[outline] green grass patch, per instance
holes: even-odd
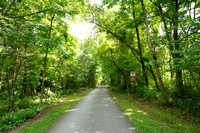
[[[134,98],[131,96],[127,96],[127,94],[113,91],[110,91],[110,93],[118,104],[122,109],[124,113],[128,116],[130,120],[136,128],[137,129],[139,133],[200,133],[200,124],[196,122],[195,123],[195,118],[189,117],[189,118],[180,114],[177,110],[169,108],[164,108],[150,103],[137,98],[132,99]]]
[[[88,93],[93,89],[91,89],[89,90],[83,91],[77,94],[78,95],[73,95],[67,96],[65,101],[61,103],[56,106],[52,107],[49,112],[48,115],[46,115],[44,119],[36,121],[26,125],[18,131],[16,132],[19,133],[43,133],[47,132],[49,128],[53,126],[54,124],[55,123],[67,112]]]

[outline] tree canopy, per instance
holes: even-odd
[[[93,4],[86,0],[4,0],[0,0],[0,7],[0,95],[6,99],[6,104],[0,108],[5,112],[8,110],[11,118],[12,112],[17,110],[17,100],[29,97],[40,97],[40,104],[41,108],[45,97],[49,97],[49,92],[57,93],[65,91],[74,90],[83,87],[92,87],[105,84],[116,87],[121,90],[128,93],[133,93],[139,97],[150,99],[159,99],[164,105],[177,107],[186,113],[190,113],[196,116],[200,116],[199,108],[200,102],[200,34],[199,30],[200,28],[200,0],[144,0],[103,0],[101,5]],[[69,22],[76,21],[77,17],[94,25],[95,35],[89,37],[82,42],[76,37],[69,33]],[[132,83],[130,80],[130,71],[136,71],[135,90],[132,89]]]

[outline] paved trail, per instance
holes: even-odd
[[[136,129],[134,128],[132,124],[129,120],[123,113],[120,108],[112,98],[109,94],[107,88],[105,87],[98,87],[86,96],[72,109],[62,118],[50,129],[49,129],[48,133],[137,133]]]

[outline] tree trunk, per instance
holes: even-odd
[[[180,46],[178,40],[179,42],[178,31],[178,22],[179,24],[178,19],[178,13],[179,5],[178,0],[176,0],[175,3],[175,5],[176,9],[174,14],[175,16],[173,19],[174,32],[173,35],[175,47],[176,50],[180,50]],[[179,89],[181,94],[183,93],[184,89],[183,83],[183,79],[182,70],[178,69],[175,73],[176,73],[176,79],[177,85],[177,89]],[[174,58],[179,59],[181,58],[181,55],[179,53],[175,53],[174,55],[173,53]],[[174,60],[174,64],[177,65],[180,63],[176,60]]]
[[[9,110],[9,117],[10,119],[13,105],[12,101],[13,103],[13,97],[15,89],[16,77],[17,70],[16,72],[17,67],[18,55],[16,55],[13,67],[13,71],[12,84],[11,92],[10,97]]]
[[[45,55],[44,64],[42,76],[42,85],[41,94],[40,103],[40,107],[42,107],[42,102],[44,90],[45,89],[44,82],[46,67],[48,54],[49,46],[49,45],[48,43]],[[49,30],[49,34],[48,39],[50,39],[51,35],[53,20],[55,15],[53,15],[51,19],[51,22]]]
[[[127,86],[128,88],[128,84],[126,78],[126,77],[123,71],[119,68],[114,60],[112,53],[112,49],[110,47],[112,61],[115,66],[120,72],[123,76],[126,87],[126,89],[128,89]]]
[[[150,72],[151,72],[152,76],[153,76],[156,87],[158,91],[160,91],[157,81],[157,79],[153,70],[151,66],[147,67],[144,63],[144,67]],[[133,50],[131,48],[132,53],[141,64],[141,60],[139,60],[139,59],[135,54]]]
[[[172,69],[171,59],[171,55],[170,53],[170,57],[169,64],[170,68],[171,80],[173,79],[174,73]]]
[[[5,83],[5,88],[8,88],[10,87],[9,80],[9,73],[7,72],[5,77],[6,85]],[[9,92],[7,93],[10,93],[9,90],[10,89],[6,90]]]
[[[2,55],[2,62],[0,74],[0,91],[4,91],[1,89],[3,88],[2,85],[3,78],[3,74],[4,60],[4,55]]]
[[[162,91],[162,94],[166,102],[167,104],[168,102],[166,93],[163,83],[162,78],[160,73],[159,66],[157,62],[157,58],[153,50],[153,48],[151,42],[150,36],[148,23],[146,11],[143,1],[144,0],[141,0],[142,7],[144,15],[145,22],[146,28],[146,32],[148,44],[152,57],[154,61],[157,74],[158,79],[159,81],[160,87]]]
[[[141,45],[139,33],[139,31],[136,25],[137,40],[138,42],[139,54],[140,58],[142,67],[142,70],[145,82],[147,88],[148,86],[148,79],[146,70],[143,58],[142,50]]]
[[[145,81],[146,87],[148,87],[148,79],[146,70],[143,58],[142,48],[141,45],[140,36],[138,28],[138,26],[136,23],[135,28],[137,36],[137,40],[139,52],[140,59],[142,67],[142,74]],[[135,12],[133,8],[133,18],[134,20],[135,18]],[[134,1],[133,3],[133,7],[134,7]]]
[[[5,8],[2,14],[4,16],[6,16],[8,11],[10,10],[15,1],[16,0],[11,0],[11,1],[7,7],[6,10]]]
[[[156,76],[153,70],[152,66],[148,66],[150,67],[150,71],[153,77],[154,81],[155,84],[158,92],[160,92],[160,90]]]
[[[195,0],[195,4],[193,12],[194,14],[194,19],[196,19],[196,8],[197,0]]]
[[[27,59],[26,54],[27,56],[27,50],[25,45],[25,58],[24,67],[25,65],[24,70],[23,83],[22,91],[21,94],[20,98],[22,99],[24,94],[25,94],[25,93],[27,89],[27,82],[26,84],[27,80],[27,77],[26,79],[27,73]]]
[[[173,32],[174,46],[176,47],[173,47],[171,40],[172,42],[172,40],[170,36],[170,33],[168,28],[166,22],[163,12],[162,8],[160,4],[157,4],[153,2],[159,9],[159,10],[163,24],[164,24],[165,31],[166,33],[167,39],[169,43],[170,54],[172,55],[174,63],[174,65],[178,65],[178,61],[175,59],[181,58],[181,55],[179,53],[175,53],[171,52],[175,49],[176,50],[180,50],[180,46],[178,40],[179,42],[178,31],[178,13],[179,5],[178,0],[175,0],[175,7],[174,16],[176,17],[172,18],[172,19],[174,34]],[[183,80],[182,70],[177,70],[175,71],[176,75],[176,83],[177,89],[181,90],[180,91],[180,93],[183,93],[184,89]],[[173,77],[172,74],[171,77]],[[173,73],[172,71],[171,74]]]
[[[114,85],[114,80],[112,75],[110,75],[110,84],[113,85]]]

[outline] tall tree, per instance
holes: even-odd
[[[42,102],[44,90],[45,88],[44,84],[45,74],[47,64],[47,60],[49,49],[49,44],[50,46],[49,41],[46,47],[46,49],[44,61],[44,65],[42,75],[42,84],[41,95],[40,102],[40,106],[42,106]],[[48,38],[50,41],[52,29],[54,17],[55,17],[55,13],[51,18],[49,30]]]
[[[142,46],[141,42],[140,35],[138,27],[138,23],[135,23],[135,27],[137,38],[137,40],[139,52],[140,59],[142,67],[143,74],[146,85],[147,88],[148,86],[148,79],[146,70],[144,61],[143,57]],[[135,19],[135,11],[134,6],[135,2],[133,0],[133,19]]]
[[[149,26],[145,7],[143,0],[141,0],[142,7],[144,15],[145,22],[146,28],[146,32],[148,45],[153,59],[154,61],[157,74],[158,79],[159,81],[160,87],[162,91],[163,96],[166,102],[168,102],[168,101],[165,89],[164,87],[162,78],[160,73],[159,66],[157,62],[157,58],[154,52],[151,41],[149,30]]]

